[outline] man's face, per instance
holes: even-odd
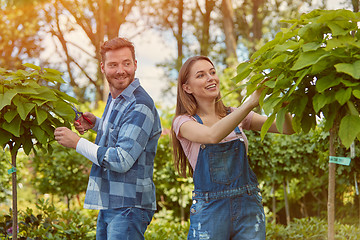
[[[116,98],[123,90],[127,88],[132,81],[134,81],[135,76],[135,72],[137,68],[137,61],[132,58],[132,54],[129,48],[125,47],[120,49],[107,51],[105,55],[105,62],[101,62],[101,68],[102,72],[105,76],[109,84],[110,91],[113,98]]]

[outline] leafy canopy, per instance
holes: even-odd
[[[56,70],[47,68],[43,69],[32,64],[24,64],[25,67],[32,68],[28,71],[24,70],[11,71],[1,68],[0,69],[0,144],[3,148],[8,144],[11,148],[13,153],[22,147],[27,156],[33,148],[36,153],[34,146],[36,146],[43,150],[53,151],[50,143],[54,138],[54,128],[61,126],[65,126],[70,127],[70,122],[74,120],[75,115],[70,103],[77,103],[77,100],[58,90],[40,84],[46,82],[51,84],[64,83],[64,81],[61,77],[62,73]]]
[[[293,113],[293,126],[296,132],[303,131],[307,133],[310,129],[314,129],[317,123],[317,118],[325,118],[325,130],[327,131],[338,123],[340,124],[338,134],[345,147],[349,147],[352,142],[357,136],[360,140],[360,119],[359,115],[360,97],[360,33],[358,23],[360,19],[360,13],[356,13],[346,10],[315,10],[307,14],[302,15],[300,19],[283,21],[293,25],[283,29],[269,42],[251,56],[250,61],[242,63],[237,67],[237,76],[233,79],[238,83],[248,77],[247,90],[248,96],[261,86],[266,86],[260,99],[260,105],[269,117],[261,131],[262,140],[276,116],[277,127],[281,132],[286,112]]]

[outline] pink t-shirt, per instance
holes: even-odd
[[[193,117],[189,115],[182,115],[175,118],[173,124],[173,128],[176,135],[183,149],[185,154],[189,161],[191,166],[192,166],[193,170],[195,170],[195,168],[199,152],[200,146],[202,143],[192,142],[187,139],[182,137],[180,133],[179,135],[180,128],[182,124],[188,121],[195,121],[197,120]],[[249,130],[250,130],[251,119],[252,119],[254,113],[252,110],[243,120],[239,125],[240,130],[244,129]],[[233,130],[228,136],[224,138],[221,142],[225,142],[233,140],[237,138],[239,138]],[[243,131],[241,131],[242,135],[242,139],[245,144],[247,150],[248,147],[248,141]],[[236,108],[231,108],[231,112],[232,111]]]

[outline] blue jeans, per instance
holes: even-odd
[[[118,208],[116,209],[108,209],[100,210],[98,215],[97,224],[96,236],[96,240],[143,240],[145,231],[150,223],[155,212],[151,210],[142,209],[138,208]]]
[[[215,240],[265,240],[265,217],[262,202],[262,198],[259,192],[255,192],[250,194],[246,193],[236,197],[222,198],[217,199],[215,198],[206,200],[202,197],[198,198],[194,196],[193,203],[190,210],[190,227],[188,235],[188,240],[212,239]]]

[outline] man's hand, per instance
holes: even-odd
[[[77,144],[80,139],[80,138],[76,133],[65,127],[57,127],[54,132],[55,140],[60,144],[66,147],[72,148],[76,149]]]
[[[81,117],[76,121],[74,123],[75,129],[82,135],[88,130],[93,128],[95,126],[96,118],[92,113],[88,112],[84,112],[82,117]],[[89,122],[84,119],[84,117],[88,118],[92,123],[93,124],[89,124]]]

